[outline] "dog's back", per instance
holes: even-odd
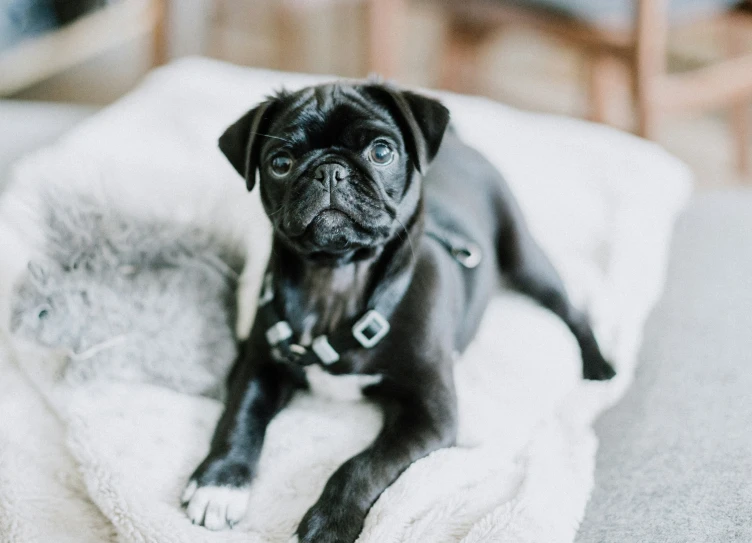
[[[446,135],[440,149],[424,179],[424,201],[426,208],[426,232],[423,242],[444,245],[437,238],[446,233],[453,235],[457,243],[480,248],[480,260],[475,267],[467,268],[461,265],[464,290],[466,294],[465,314],[457,340],[457,348],[461,353],[474,334],[494,288],[498,285],[500,274],[498,251],[498,240],[502,226],[507,220],[502,202],[504,181],[500,174],[479,152],[465,144],[451,129]],[[444,258],[450,259],[454,256],[443,247],[438,247]],[[440,232],[438,237],[435,230]]]

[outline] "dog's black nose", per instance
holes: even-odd
[[[331,190],[341,181],[347,178],[349,174],[347,168],[337,163],[326,163],[318,166],[314,173],[314,179],[322,183],[326,189]]]

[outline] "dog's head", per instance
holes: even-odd
[[[419,209],[421,176],[439,149],[449,118],[449,111],[437,100],[376,83],[335,83],[306,88],[294,93],[282,92],[255,107],[227,129],[218,142],[220,149],[246,181],[250,191],[259,175],[262,201],[278,237],[295,251],[308,257],[335,258],[371,254],[403,230]]]

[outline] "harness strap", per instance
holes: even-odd
[[[369,309],[350,326],[342,327],[331,334],[316,336],[309,347],[300,345],[294,341],[294,333],[289,323],[280,316],[274,303],[274,286],[272,273],[268,271],[264,279],[259,301],[259,314],[266,329],[265,335],[273,357],[278,362],[291,363],[297,366],[306,366],[318,363],[328,366],[339,361],[343,353],[355,349],[363,348],[368,349],[375,347],[390,331],[389,321],[406,293],[412,278],[412,266],[404,271],[383,290],[375,292],[369,305]],[[439,242],[464,267],[470,269],[475,268],[481,261],[482,253],[478,245],[431,223],[424,232]]]
[[[482,259],[482,250],[477,244],[438,225],[433,221],[428,221],[426,227],[425,234],[431,237],[443,245],[455,260],[464,267],[468,269],[472,269],[478,266]]]
[[[404,296],[410,283],[411,273],[405,272],[384,291],[366,312],[349,327],[343,327],[328,335],[320,335],[313,339],[309,348],[296,343],[293,338],[294,334],[288,322],[281,318],[273,302],[274,296],[273,278],[270,272],[265,277],[259,303],[259,315],[263,320],[266,327],[266,339],[272,351],[272,357],[281,362],[293,362],[302,366],[318,363],[329,365],[339,361],[342,353],[359,348],[374,348],[390,331],[389,320]]]

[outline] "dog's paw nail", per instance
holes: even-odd
[[[231,528],[242,520],[245,515],[248,504],[250,493],[248,488],[243,488],[212,486],[197,487],[192,489],[191,496],[187,501],[186,513],[193,524],[201,525],[211,530],[221,530]],[[190,489],[190,484],[186,491]]]
[[[181,497],[181,504],[185,507],[193,496],[198,486],[196,481],[190,481],[186,487]]]
[[[231,526],[226,517],[226,505],[227,504],[215,501],[209,503],[206,509],[204,519],[204,525],[207,529],[214,530],[220,530]]]

